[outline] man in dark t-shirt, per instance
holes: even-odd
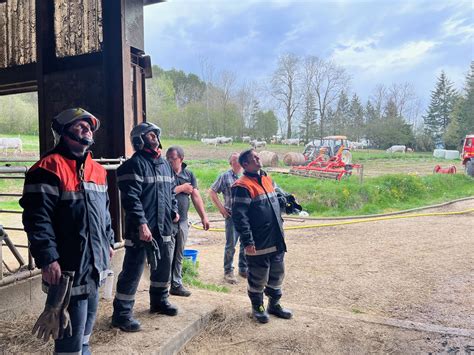
[[[184,162],[184,150],[179,146],[172,146],[167,150],[166,157],[173,169],[175,174],[176,186],[175,191],[178,204],[178,212],[180,216],[179,229],[176,239],[175,249],[172,267],[171,284],[170,294],[178,296],[190,296],[191,292],[182,285],[182,267],[183,253],[188,235],[189,231],[188,212],[191,198],[196,210],[200,217],[204,230],[209,230],[209,224],[208,218],[204,209],[204,204],[197,187],[197,182],[193,173],[189,170]]]

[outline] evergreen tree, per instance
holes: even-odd
[[[474,134],[474,61],[472,61],[470,65],[470,71],[466,77],[466,82],[464,90],[464,94],[460,100],[459,105],[459,110],[457,110],[456,115],[458,119],[459,127],[459,134],[462,136],[458,139],[464,138],[466,134]]]
[[[339,96],[339,97],[334,117],[331,127],[332,129],[330,132],[334,135],[343,135],[347,134],[349,127],[349,119],[350,103],[347,95],[344,90]]]
[[[364,111],[361,103],[357,95],[358,94],[354,94],[351,100],[349,111],[348,115],[350,124],[350,130],[346,132],[349,138],[354,141],[358,141],[363,138],[364,126]]]
[[[427,131],[433,138],[436,143],[442,142],[442,138],[450,121],[458,95],[456,91],[453,87],[453,83],[449,80],[443,71],[442,71],[435,88],[431,94],[431,101],[424,119],[425,128]]]
[[[302,120],[300,124],[300,137],[304,140],[305,144],[315,137],[317,127],[316,116],[316,108],[314,94],[308,93],[305,98],[304,109]]]

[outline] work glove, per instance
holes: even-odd
[[[70,302],[72,287],[74,279],[74,271],[65,271],[62,273],[69,276],[69,280],[65,297],[61,308],[60,319],[60,328],[59,332],[58,339],[62,339],[64,337],[72,337],[72,326],[70,316],[68,310],[67,310]]]
[[[50,285],[48,291],[46,302],[44,310],[33,327],[32,334],[38,332],[37,336],[40,340],[42,338],[46,343],[51,335],[54,340],[58,339],[61,325],[61,320],[62,306],[68,290],[69,282],[69,276],[62,274],[58,285]]]
[[[161,258],[160,250],[159,249],[158,243],[153,237],[150,242],[141,241],[145,247],[147,262],[150,267],[152,271],[156,270],[158,266],[158,262]]]

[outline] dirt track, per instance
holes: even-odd
[[[474,275],[473,240],[474,216],[470,214],[458,216],[442,216],[374,222],[318,229],[305,229],[287,232],[288,252],[286,256],[287,273],[284,285],[284,303],[295,308],[294,320],[286,321],[272,318],[269,325],[257,325],[248,318],[249,302],[246,297],[246,283],[242,278],[237,286],[231,286],[234,311],[228,305],[223,307],[213,327],[189,344],[182,353],[341,353],[391,352],[404,353],[453,352],[457,349],[466,354],[474,350]],[[223,234],[194,231],[195,240],[207,237],[194,247],[199,250],[201,280],[211,283],[222,283],[222,270]],[[474,208],[474,200],[442,208],[446,211]]]

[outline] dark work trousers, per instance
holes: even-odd
[[[118,277],[116,292],[113,304],[114,308],[113,319],[126,319],[133,316],[133,308],[135,301],[135,296],[140,279],[143,272],[146,258],[146,252],[141,242],[132,242],[126,239],[125,246],[125,255],[122,270]],[[150,286],[149,290],[150,296],[150,306],[153,307],[166,301],[169,296],[169,291],[172,259],[174,251],[174,237],[169,237],[165,239],[158,237],[157,239],[160,251],[161,258],[158,262],[157,269],[150,272]]]
[[[279,300],[282,295],[281,289],[285,271],[284,270],[284,252],[277,252],[279,253],[274,253],[256,256],[247,255],[248,275],[248,294],[253,306],[256,307],[263,305],[263,293],[274,300]]]
[[[69,304],[68,309],[71,320],[72,332],[72,337],[64,337],[63,339],[55,341],[55,353],[80,354],[91,354],[89,347],[89,341],[93,328],[95,322],[99,298],[98,288],[93,288],[87,297],[72,297]]]

